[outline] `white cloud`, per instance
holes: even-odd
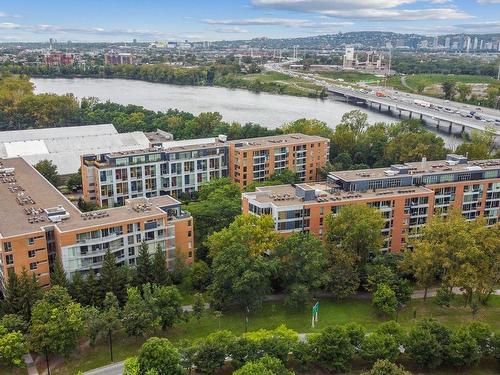
[[[282,10],[321,14],[325,16],[357,20],[362,19],[376,21],[402,21],[467,19],[472,17],[466,13],[453,7],[447,8],[441,8],[427,7],[424,9],[399,9],[401,5],[411,4],[421,2],[436,4],[442,4],[448,2],[448,0],[340,0],[253,0],[253,4],[258,7],[263,7]]]
[[[22,26],[14,23],[10,23],[4,22],[6,23],[0,23],[0,29],[7,29],[11,30],[13,29],[17,29],[21,27]]]
[[[209,24],[218,25],[230,25],[249,26],[253,25],[262,26],[272,25],[287,26],[306,26],[311,24],[311,22],[307,20],[299,19],[275,18],[248,18],[246,19],[204,19],[202,22]]]
[[[476,1],[480,4],[500,4],[500,0],[478,0]]]
[[[238,27],[234,27],[230,28],[220,28],[214,29],[212,30],[218,33],[230,34],[233,33],[248,33],[249,31],[245,29]]]

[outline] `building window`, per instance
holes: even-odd
[[[191,237],[192,234],[191,231],[188,231],[188,237]]]
[[[128,255],[130,256],[134,256],[135,254],[135,248],[131,247],[128,249]]]
[[[32,237],[28,239],[28,245],[33,245],[34,243],[34,238]]]
[[[192,258],[193,253],[191,252],[193,251],[189,251],[188,256],[190,258]]]
[[[30,270],[34,270],[37,269],[37,264],[36,262],[32,262],[31,264],[30,262]]]
[[[32,250],[28,251],[28,257],[31,258],[35,257],[36,256],[36,252],[35,250]]]
[[[12,243],[10,242],[6,242],[3,244],[4,250],[5,252],[9,252],[12,251]]]
[[[7,265],[12,265],[13,263],[13,255],[11,254],[7,255],[6,254],[5,260]]]

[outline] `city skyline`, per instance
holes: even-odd
[[[500,0],[367,0],[241,0],[208,2],[194,0],[180,1],[139,1],[133,0],[100,2],[93,0],[82,2],[54,0],[42,3],[31,0],[21,0],[14,3],[0,4],[0,42],[45,41],[51,38],[63,41],[69,40],[86,42],[101,41],[126,41],[134,39],[140,41],[165,40],[224,40],[247,39],[258,37],[284,38],[354,31],[392,31],[404,33],[417,33],[430,35],[454,33],[491,33],[500,32],[500,21],[494,16],[500,12]]]

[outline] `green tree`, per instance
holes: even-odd
[[[205,309],[205,302],[202,294],[197,292],[194,296],[192,308],[193,315],[197,320],[199,322],[202,316]]]
[[[304,306],[311,299],[311,293],[320,288],[326,281],[324,251],[323,242],[310,234],[296,233],[285,239],[280,242],[276,249],[276,255],[278,259],[278,272],[282,287],[287,295],[286,301],[289,305],[296,306]]]
[[[279,235],[275,230],[274,223],[272,217],[268,215],[262,216],[248,214],[237,216],[229,226],[209,236],[207,240],[207,244],[212,258],[216,257],[218,252],[226,248],[237,245],[243,246],[249,250],[249,255],[259,255],[266,251],[274,251],[278,243]]]
[[[213,374],[217,369],[222,367],[230,353],[231,348],[235,339],[234,335],[228,331],[218,331],[210,334],[206,337],[198,340],[195,344],[193,363],[198,369],[207,374]]]
[[[160,322],[148,305],[141,296],[140,291],[136,288],[127,288],[127,301],[124,307],[122,321],[124,329],[128,336],[133,336],[138,337],[143,336],[159,328]]]
[[[368,114],[364,113],[359,110],[355,110],[348,112],[344,113],[341,120],[341,125],[347,125],[351,131],[355,133],[355,134],[359,134],[363,132],[368,125]]]
[[[101,295],[100,299],[102,300],[107,292],[111,292],[121,301],[125,301],[126,289],[126,282],[124,279],[123,274],[119,268],[116,263],[116,258],[114,254],[108,249],[104,255],[103,262],[100,273],[100,287]]]
[[[225,307],[236,304],[242,307],[247,313],[250,308],[259,306],[263,298],[270,290],[270,284],[271,268],[270,261],[261,255],[253,255],[250,249],[242,244],[234,244],[225,247],[218,250],[212,264],[212,282],[208,290],[211,300],[211,305],[216,308]]]
[[[442,91],[443,89],[444,98],[450,100],[452,100],[455,95],[456,89],[456,83],[452,81],[444,81],[441,85]]]
[[[310,135],[315,135],[327,138],[332,138],[333,130],[325,122],[314,119],[306,119],[304,118],[283,124],[280,128],[284,134],[298,133]]]
[[[101,313],[97,307],[93,306],[88,306],[83,309],[83,313],[85,328],[85,333],[89,338],[89,342],[91,346],[95,346],[96,343],[102,332],[103,326],[103,322],[101,318]]]
[[[52,270],[50,274],[50,279],[51,285],[58,285],[67,289],[68,289],[69,283],[66,276],[66,273],[63,266],[59,260],[56,260],[56,261]]]
[[[65,289],[59,286],[54,286],[46,292],[42,299],[37,302],[33,308],[29,338],[29,343],[30,349],[36,352],[45,354],[47,368],[49,368],[49,353],[67,356],[75,349],[82,334],[84,326],[83,319],[83,312],[81,306],[77,303],[73,302]]]
[[[357,323],[353,322],[344,325],[343,327],[349,337],[351,345],[357,350],[359,350],[362,342],[364,338],[366,335],[366,329],[361,325]]]
[[[101,296],[102,294],[100,289],[102,285],[97,278],[94,271],[90,270],[87,275],[85,279],[85,284],[84,297],[86,304],[92,306],[96,306],[100,305],[102,301]]]
[[[357,258],[361,265],[365,264],[370,254],[377,254],[382,246],[382,240],[381,231],[384,225],[384,221],[379,211],[376,209],[363,204],[355,204],[343,207],[338,215],[328,215],[326,222],[326,237],[327,243],[331,246],[336,246],[345,251],[353,253]]]
[[[380,284],[372,296],[372,302],[376,309],[382,313],[386,315],[391,315],[395,313],[398,306],[398,301],[395,293],[389,286],[385,284]]]
[[[153,282],[152,266],[151,261],[151,257],[149,253],[149,249],[148,245],[144,242],[142,242],[139,251],[137,259],[136,273],[135,282],[136,280],[136,285],[140,286],[149,283]]]
[[[455,152],[462,155],[467,155],[470,160],[478,160],[487,159],[491,158],[496,147],[496,137],[495,128],[489,125],[486,125],[484,131],[472,131],[470,135],[470,141],[460,144],[457,148]]]
[[[253,348],[255,348],[257,353],[271,356],[279,359],[284,362],[287,362],[288,354],[293,351],[299,341],[298,333],[281,324],[280,326],[272,330],[261,329],[256,331],[245,333],[243,337],[249,340]]]
[[[68,179],[66,183],[67,188],[72,191],[76,191],[77,189],[82,187],[82,181],[81,168],[79,168],[77,173],[72,174]]]
[[[283,363],[279,359],[267,356],[265,356],[257,360],[248,362],[241,368],[234,372],[234,375],[293,375],[294,373],[286,368]]]
[[[171,375],[182,374],[182,369],[180,365],[180,360],[181,360],[179,352],[171,343],[168,339],[164,338],[153,337],[147,340],[142,346],[139,351],[137,358],[140,374],[146,374],[150,371],[155,371],[156,374],[161,375]]]
[[[153,258],[151,268],[152,266],[152,272],[153,282],[157,285],[167,285],[171,284],[171,279],[167,267],[167,261],[165,253],[165,249],[164,251],[158,242]]]
[[[182,298],[180,293],[175,286],[161,286],[146,284],[143,288],[144,299],[150,304],[150,310],[153,311],[158,318],[160,325],[163,330],[173,326],[177,322],[183,321],[185,317],[183,311],[181,303],[182,303]],[[146,298],[149,294],[152,298]]]
[[[347,333],[342,327],[328,327],[321,332],[318,336],[311,338],[311,345],[314,351],[314,359],[319,363],[332,371],[339,372],[346,372],[350,367],[355,350],[350,341],[349,335]]]
[[[453,332],[450,337],[450,342],[448,346],[448,356],[450,364],[456,367],[469,367],[478,363],[482,356],[481,349],[475,338],[471,334],[467,328],[462,327]]]
[[[472,90],[471,86],[467,84],[463,83],[459,83],[456,88],[458,92],[460,97],[460,101],[464,102],[465,101],[466,101],[468,96],[471,94]]]
[[[492,333],[491,329],[489,325],[483,322],[476,321],[469,324],[467,328],[472,337],[474,338],[480,347],[483,356],[487,356],[490,354],[491,346]]]
[[[29,323],[26,321],[24,319],[21,315],[15,314],[7,314],[3,316],[1,320],[0,325],[4,327],[7,332],[14,332],[18,331],[22,333],[26,333],[27,332],[29,327]]]
[[[210,282],[210,270],[208,264],[201,260],[197,260],[193,266],[192,279],[192,284],[195,289],[199,291],[204,292],[208,286]]]
[[[29,275],[27,271],[24,268],[19,277],[13,269],[9,269],[7,282],[4,293],[4,302],[3,306],[5,313],[18,314],[22,316],[27,321],[31,320],[32,308],[37,301],[41,298],[41,289],[39,285],[35,273]]]
[[[114,360],[113,353],[113,333],[118,330],[122,327],[121,316],[121,311],[117,297],[111,292],[107,292],[104,299],[103,304],[103,308],[100,315],[102,323],[102,328],[108,337],[108,341],[109,345],[111,362],[115,361]]]
[[[326,289],[333,294],[335,298],[340,299],[347,297],[356,293],[360,286],[360,276],[359,267],[357,266],[358,260],[357,255],[351,252],[345,251],[333,244],[328,246],[326,253],[327,266],[326,270],[327,278]]]
[[[57,166],[51,161],[46,159],[39,162],[35,165],[35,169],[48,181],[54,186],[57,187],[60,185],[60,178],[58,173]]]
[[[442,347],[437,337],[428,329],[420,325],[418,325],[410,330],[405,347],[405,351],[409,356],[419,367],[423,368],[434,369],[440,366],[443,362],[445,358],[445,348]]]
[[[139,365],[137,357],[130,357],[125,360],[124,363],[123,375],[140,375]]]
[[[396,360],[400,353],[398,344],[395,338],[391,335],[378,332],[374,332],[364,337],[362,341],[361,346],[360,354],[362,358],[368,361],[373,363],[378,360],[383,359],[392,361]]]
[[[18,331],[10,332],[4,327],[0,325],[0,360],[5,364],[9,366],[12,365],[18,367],[24,367],[24,362],[22,356],[27,353],[27,346],[25,342],[25,338],[23,334]]]
[[[412,374],[404,369],[404,368],[393,363],[388,360],[379,360],[375,362],[375,363],[369,371],[362,373],[362,375],[410,375]]]
[[[68,287],[68,291],[72,298],[83,305],[88,305],[85,297],[86,293],[86,285],[85,280],[81,272],[75,272],[70,279]]]

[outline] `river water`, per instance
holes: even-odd
[[[253,93],[246,90],[221,88],[217,87],[184,86],[120,79],[103,79],[81,78],[69,79],[33,78],[36,93],[54,93],[58,94],[73,93],[77,98],[88,97],[97,97],[101,101],[110,101],[122,104],[132,104],[139,105],[151,110],[164,111],[170,108],[174,108],[195,114],[203,112],[220,112],[226,122],[238,122],[242,124],[249,122],[257,123],[270,128],[275,128],[286,122],[302,118],[313,118],[326,122],[332,129],[339,123],[343,114],[354,109],[359,109],[368,114],[369,123],[382,122],[392,123],[396,121],[395,117],[329,99],[324,100],[262,93]],[[458,140],[440,134],[449,146],[456,146]]]

